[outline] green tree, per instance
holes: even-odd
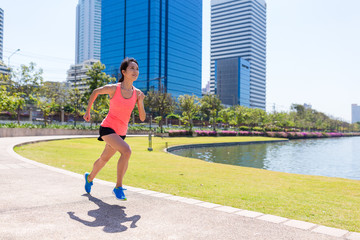
[[[17,107],[16,111],[18,122],[20,122],[20,113],[22,109],[26,106],[31,106],[36,104],[36,96],[43,82],[43,78],[42,75],[43,71],[41,68],[37,68],[36,63],[30,62],[29,66],[22,64],[19,69],[15,70],[12,74],[9,80],[9,84],[7,89],[9,90],[13,107],[15,106]],[[12,108],[12,112],[14,112]]]
[[[225,126],[227,129],[232,122],[234,123],[235,118],[234,115],[234,107],[230,107],[232,108],[225,108],[221,110],[220,109],[219,116],[221,117],[222,121],[225,125]]]
[[[23,98],[21,93],[14,93],[8,97],[8,102],[7,106],[8,106],[7,110],[11,113],[13,114],[17,114],[17,120],[20,125],[20,112],[23,108],[25,106],[25,102],[24,98]]]
[[[219,111],[223,108],[221,101],[217,95],[209,94],[210,95],[205,95],[202,97],[200,101],[201,105],[201,111],[202,113],[210,119],[208,120],[212,122],[213,130],[216,131],[216,120],[218,116]]]
[[[163,131],[163,120],[165,116],[171,113],[175,110],[176,104],[176,100],[169,93],[165,93],[160,91],[149,91],[147,94],[146,98],[144,100],[144,104],[153,112],[157,113],[160,118],[158,120],[161,131],[162,133]]]
[[[5,110],[7,110],[8,106],[9,102],[8,104],[8,93],[7,95],[6,87],[4,86],[0,86],[0,100],[1,98],[0,105],[0,113]]]
[[[242,125],[249,125],[250,121],[249,108],[248,108],[244,106],[239,105],[235,106],[235,109],[236,123],[239,128]]]
[[[30,96],[35,94],[39,91],[39,87],[43,84],[43,76],[42,78],[43,71],[41,68],[37,68],[37,67],[36,63],[32,62],[30,62],[29,66],[22,64],[19,69],[15,70],[12,74],[11,79],[12,84],[13,82],[12,90],[19,93],[21,92],[24,96]],[[25,100],[27,100],[26,97]]]
[[[23,104],[24,106],[24,99],[19,95],[21,94],[16,93],[10,94],[12,93],[8,92],[6,87],[4,86],[0,86],[0,100],[1,98],[0,105],[0,112],[5,111],[5,110],[8,111],[13,114],[17,114],[18,118],[17,119],[19,124],[20,122],[19,113],[18,113],[20,108],[21,111]]]
[[[81,110],[83,107],[82,102],[80,98],[81,94],[79,89],[78,88],[74,88],[68,91],[68,103],[65,107],[66,111],[73,114],[74,116],[74,125],[76,125],[76,118],[80,116],[81,112]]]
[[[59,106],[55,103],[55,99],[53,98],[50,99],[42,97],[39,96],[37,100],[37,106],[42,112],[44,120],[44,125],[46,126],[49,121],[48,119],[50,115],[54,114],[55,112],[59,110]]]
[[[184,95],[183,95],[178,97],[180,111],[182,112],[182,116],[181,120],[188,126],[190,131],[192,131],[193,124],[193,120],[196,115],[197,115],[199,110],[200,110],[199,100],[196,96]]]
[[[250,108],[248,109],[249,113],[249,124],[252,126],[263,126],[266,119],[266,112],[264,110],[257,108]]]
[[[51,121],[53,120],[48,118],[57,112],[60,112],[61,108],[65,105],[65,98],[66,94],[65,91],[64,84],[59,82],[44,82],[39,89],[39,90],[36,96],[37,107],[42,111],[45,126],[49,120]]]

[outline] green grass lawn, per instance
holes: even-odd
[[[128,137],[126,140],[133,149],[128,171],[125,177],[125,185],[142,188],[234,207],[249,210],[280,216],[353,231],[360,232],[360,181],[345,179],[284,173],[252,168],[205,162],[201,160],[177,156],[163,151],[167,141],[169,146],[186,144],[247,141],[262,141],[270,139],[263,137],[207,137],[153,138],[153,152],[147,152],[148,142],[148,137]],[[15,148],[16,152],[23,156],[36,161],[82,174],[87,171],[91,171],[93,163],[100,155],[105,144],[92,138],[51,141],[25,145]],[[98,175],[97,178],[114,182],[116,181],[116,165],[119,154],[116,154]]]

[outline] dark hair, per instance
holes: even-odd
[[[120,71],[121,77],[119,80],[119,82],[123,82],[124,81],[124,77],[122,73],[122,70],[126,70],[128,66],[131,63],[129,62],[133,62],[135,63],[139,66],[138,62],[135,60],[137,59],[131,58],[126,57],[122,62],[120,67]]]

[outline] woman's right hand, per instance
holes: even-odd
[[[91,117],[90,116],[90,112],[86,112],[84,116],[83,117],[85,121],[89,122]]]

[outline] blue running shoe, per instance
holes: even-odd
[[[85,189],[88,194],[90,194],[92,185],[93,185],[93,182],[89,182],[88,179],[88,175],[89,177],[90,173],[85,173],[84,178],[85,176]]]
[[[127,200],[123,191],[127,189],[120,187],[115,188],[113,189],[113,193],[118,200]]]

